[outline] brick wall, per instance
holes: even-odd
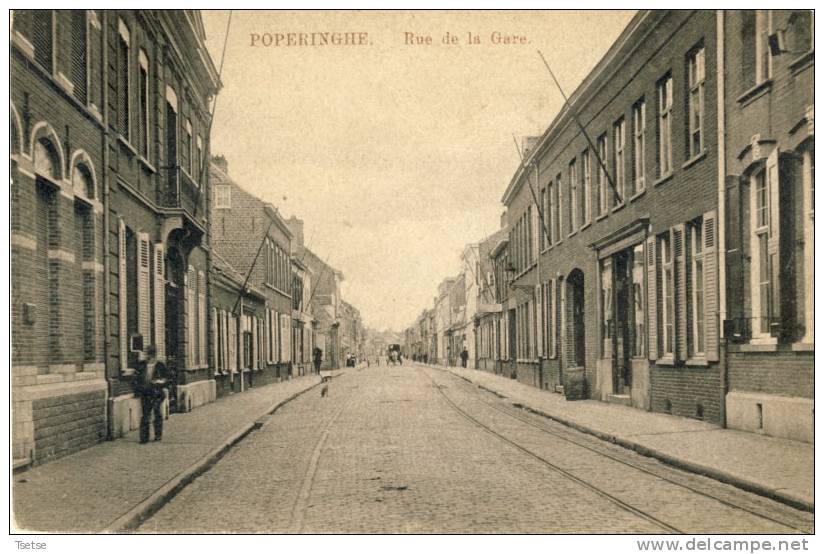
[[[730,391],[743,392],[753,392],[814,399],[814,353],[808,352],[778,351],[780,352],[730,352],[728,356],[728,387]]]
[[[32,412],[34,424],[35,454],[35,463],[40,463],[63,456],[92,445],[105,439],[106,433],[106,391],[99,391],[34,400],[32,404]]]

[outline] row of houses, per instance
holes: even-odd
[[[187,411],[229,393],[311,372],[313,347],[323,349],[325,367],[339,367],[343,350],[360,340],[360,314],[340,298],[341,272],[325,264],[303,244],[303,222],[294,217],[285,220],[275,207],[244,190],[228,176],[226,159],[210,157],[211,105],[222,84],[205,46],[205,32],[198,10],[14,10],[10,35],[10,182],[12,447],[15,466],[42,462],[126,433],[139,424],[141,403],[132,394],[133,375],[143,352],[152,344],[173,375],[170,411]]]
[[[466,343],[473,366],[574,398],[587,398],[703,420],[733,428],[813,442],[814,271],[814,56],[812,12],[801,10],[643,11],[637,14],[541,136],[524,140],[523,160],[504,191],[501,229],[473,247],[477,260],[464,253],[466,271],[441,283],[432,308],[425,310],[407,331],[408,349],[428,362],[454,364],[456,348]]]

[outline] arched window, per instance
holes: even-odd
[[[55,181],[61,179],[60,162],[60,157],[53,143],[48,138],[42,138],[35,141],[33,154],[35,171],[40,175]]]
[[[95,191],[94,182],[90,169],[84,164],[78,164],[73,168],[72,175],[72,183],[75,195],[83,197],[90,200],[95,198]]]

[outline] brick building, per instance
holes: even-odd
[[[719,13],[719,28],[723,31],[725,80],[721,85],[724,95],[723,132],[726,137],[719,174],[725,177],[720,199],[724,225],[726,300],[721,306],[721,318],[729,345],[725,381],[727,425],[731,427],[813,442],[814,271],[814,93],[813,13],[808,10],[732,10]]]
[[[253,301],[237,303],[237,288],[227,303],[225,293],[216,299],[212,315],[217,317],[217,325],[211,325],[217,344],[236,341],[236,348],[227,347],[227,352],[237,358],[214,364],[214,374],[228,374],[229,380],[234,381],[233,372],[240,372],[242,387],[265,384],[293,376],[292,296],[293,276],[291,256],[292,232],[275,207],[251,194],[229,177],[227,160],[222,155],[212,158],[210,170],[215,199],[211,206],[212,242],[216,260],[231,267],[242,284],[247,275],[250,290],[258,291],[256,297],[245,291],[243,297],[250,296]]]
[[[508,243],[508,232],[506,228],[501,228],[479,244],[478,253],[478,272],[479,284],[477,293],[475,321],[476,347],[475,368],[487,371],[497,372],[502,358],[501,351],[502,338],[500,325],[502,312],[503,290],[498,286],[499,280],[499,269],[502,265],[500,261],[495,261],[501,259]]]
[[[292,254],[292,356],[294,367],[294,374],[298,376],[306,375],[314,372],[313,359],[312,355],[315,342],[315,326],[311,311],[311,284],[312,274],[310,268],[297,256]]]
[[[311,278],[309,308],[314,324],[313,344],[322,350],[322,369],[336,369],[343,366],[346,352],[342,349],[340,329],[341,319],[341,302],[340,285],[344,275],[338,270],[332,267],[314,253],[304,244],[303,221],[293,215],[287,222],[294,236],[293,247],[294,256],[306,267]]]
[[[588,397],[717,422],[721,421],[723,396],[720,392],[718,252],[718,180],[719,152],[717,136],[716,15],[713,11],[639,11],[609,51],[569,99],[592,143],[580,132],[569,110],[563,109],[527,156],[503,195],[510,231],[511,289],[508,330],[515,359],[508,364],[519,380],[545,388],[563,387],[568,396]],[[530,185],[540,202],[543,219],[534,203]]]
[[[76,10],[23,10],[14,12],[11,34],[11,133],[12,289],[13,443],[14,457],[23,462],[42,462],[134,428],[141,410],[130,389],[139,350],[152,343],[173,371],[176,397],[207,378],[205,321],[208,226],[205,207],[208,197],[207,180],[198,169],[208,150],[209,99],[219,90],[218,77],[203,43],[205,37],[199,14],[193,11],[156,12]]]

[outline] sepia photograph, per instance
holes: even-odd
[[[630,535],[623,543],[597,542],[611,551],[809,551],[814,534],[814,9],[317,10],[67,9],[9,9],[9,313],[9,542],[13,550],[58,550],[59,536],[157,536],[246,535],[541,535],[553,537]]]

